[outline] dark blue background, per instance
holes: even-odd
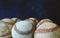
[[[60,16],[59,18],[60,14],[60,1],[54,0],[0,0],[0,19],[10,17],[10,18],[13,17],[18,17],[22,19],[24,19],[30,17],[34,17],[38,19],[39,20],[43,19],[44,18],[50,18],[51,19],[58,24],[60,23]]]

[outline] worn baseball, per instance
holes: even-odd
[[[60,38],[60,28],[57,24],[50,22],[45,22],[39,26],[36,30],[34,34],[34,38]]]

